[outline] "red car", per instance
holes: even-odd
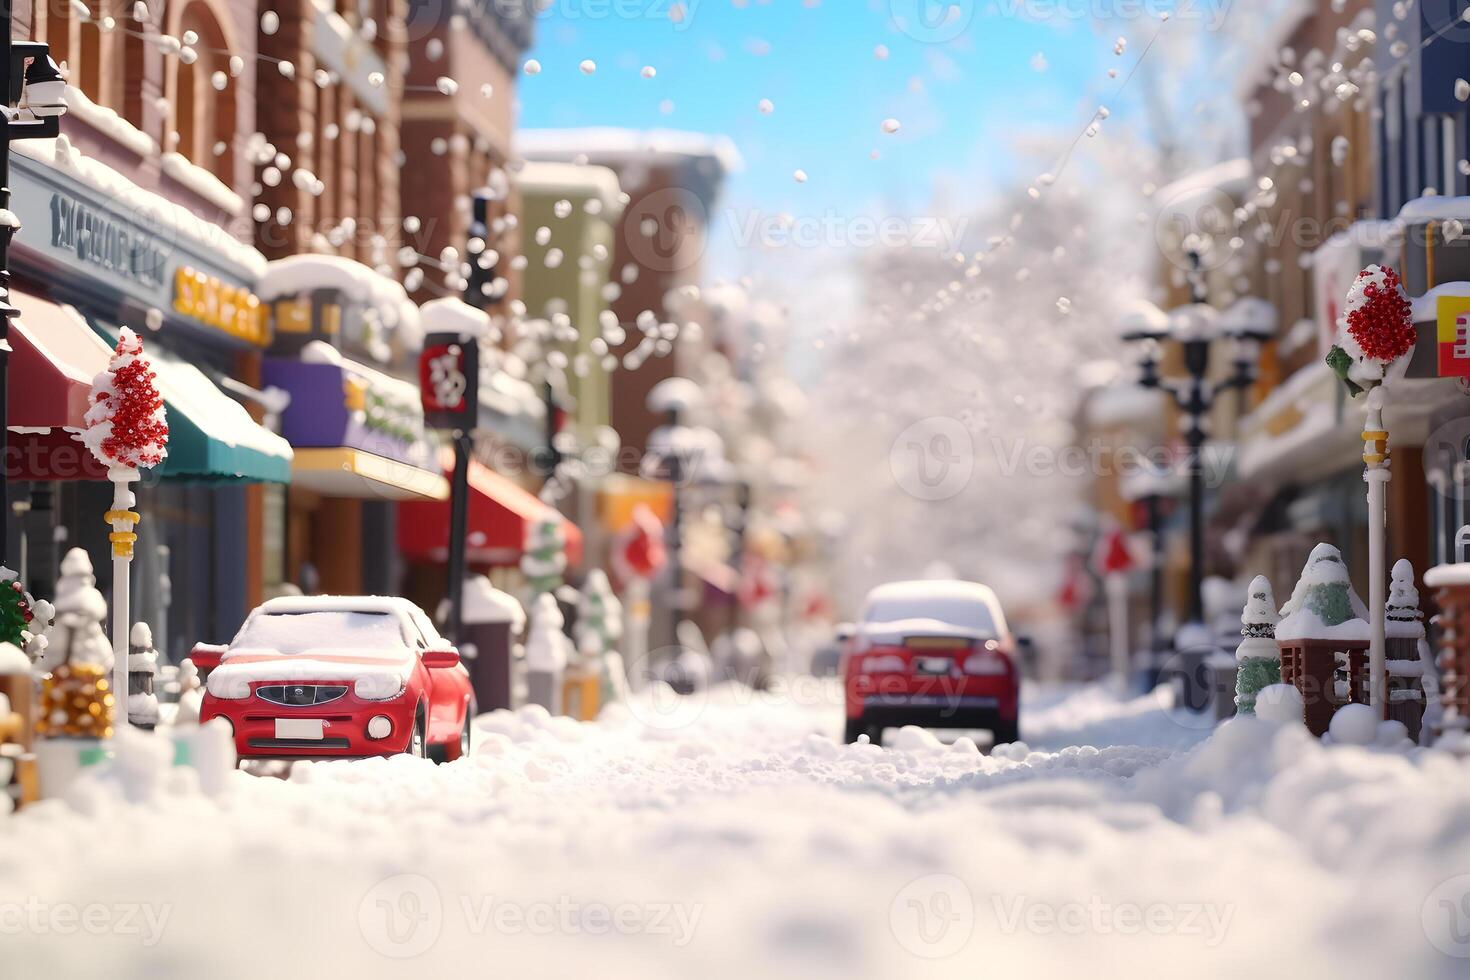
[[[884,584],[868,593],[860,620],[845,644],[843,662],[847,742],[856,742],[864,733],[877,745],[885,728],[913,725],[933,729],[989,730],[996,745],[1018,741],[1019,675],[1014,654],[1014,642],[994,593],[987,586],[961,581],[915,581]]]
[[[414,604],[401,598],[312,596],[273,598],[254,610],[228,646],[196,645],[190,659],[206,678],[200,722],[222,717],[232,725],[239,758],[312,758],[380,756],[402,753],[451,760],[468,755],[475,707],[470,681],[456,649],[439,635],[426,615]]]

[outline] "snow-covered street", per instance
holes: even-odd
[[[1150,697],[1122,702],[1100,687],[1032,688],[1023,711],[1023,731],[1037,748],[982,754],[966,739],[947,747],[912,729],[891,735],[889,747],[839,745],[840,689],[809,678],[762,695],[729,685],[693,699],[643,698],[588,725],[531,710],[481,717],[474,757],[442,766],[410,758],[298,765],[288,780],[231,774],[213,795],[199,792],[193,771],[148,763],[133,745],[126,805],[106,770],[0,824],[0,918],[7,976],[151,978],[489,975],[655,977],[1137,976],[1184,970],[1195,976],[1462,976],[1470,948],[1465,911],[1470,898],[1470,765],[1441,752],[1338,748],[1252,718],[1209,732]]]

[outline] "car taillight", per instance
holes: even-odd
[[[877,654],[863,657],[860,663],[862,673],[893,673],[906,671],[908,666],[906,661],[901,657],[895,654]]]
[[[966,658],[963,664],[964,673],[974,676],[1002,676],[1009,673],[1009,666],[1004,655],[995,650],[985,649]]]

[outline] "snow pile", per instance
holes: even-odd
[[[563,632],[564,618],[557,604],[555,596],[550,593],[542,593],[536,597],[530,620],[530,631],[525,643],[525,657],[526,669],[531,672],[555,673],[565,669],[573,649],[571,640]]]
[[[1442,753],[1322,745],[1301,729],[1236,718],[1190,752],[1108,742],[982,756],[967,739],[947,747],[914,734],[902,750],[839,744],[841,685],[789,678],[768,694],[723,684],[685,703],[678,725],[650,724],[668,706],[645,694],[587,725],[528,709],[477,718],[477,753],[445,767],[409,758],[294,764],[287,779],[259,779],[228,771],[212,789],[153,752],[87,770],[64,801],[48,801],[8,820],[0,906],[23,902],[44,917],[70,906],[127,904],[137,912],[133,930],[23,929],[6,937],[6,967],[19,976],[84,976],[104,961],[115,979],[208,976],[229,980],[278,973],[286,950],[292,975],[378,977],[496,972],[524,976],[889,978],[994,975],[1117,977],[1357,976],[1459,977],[1463,963],[1446,955],[1437,901],[1470,859],[1470,766]],[[1057,743],[1076,740],[1063,721],[1074,708],[1102,735],[1111,703],[1119,733],[1162,733],[1174,723],[1158,703],[1145,724],[1139,704],[1076,688],[1034,691],[1027,704]]]

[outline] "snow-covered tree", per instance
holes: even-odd
[[[138,336],[129,328],[123,327],[107,370],[97,375],[92,384],[92,403],[84,418],[86,426],[81,436],[83,442],[100,462],[111,469],[135,470],[159,465],[167,454],[168,428],[164,402],[154,383],[155,375]]]
[[[1243,714],[1254,714],[1257,693],[1265,687],[1280,682],[1280,652],[1275,640],[1275,631],[1278,620],[1272,588],[1265,576],[1257,575],[1250,584],[1248,598],[1241,616],[1243,639],[1236,651],[1237,668],[1236,701],[1237,711]]]
[[[1281,609],[1282,618],[1276,629],[1277,639],[1323,639],[1366,640],[1368,636],[1368,611],[1352,587],[1345,564],[1338,549],[1328,543],[1320,543],[1312,551],[1290,599]]]
[[[130,647],[128,660],[129,674],[129,686],[127,700],[128,719],[133,726],[149,729],[155,728],[159,719],[159,705],[154,689],[158,664],[158,652],[154,649],[151,628],[143,621],[134,624],[130,632]]]
[[[1400,559],[1393,565],[1385,612],[1387,637],[1413,640],[1416,644],[1417,658],[1412,660],[1391,660],[1386,664],[1389,675],[1419,679],[1423,694],[1425,707],[1420,731],[1421,741],[1427,739],[1437,729],[1443,709],[1439,701],[1439,684],[1434,654],[1427,640],[1413,566],[1407,559]]]
[[[543,591],[536,598],[532,606],[528,636],[525,643],[525,658],[529,702],[543,706],[554,715],[562,712],[562,684],[568,662],[573,651],[571,640],[563,632],[564,618],[554,595]]]
[[[102,626],[107,614],[106,601],[95,586],[96,581],[92,564],[87,552],[80,548],[72,548],[65,554],[60,567],[61,577],[57,580],[54,604],[56,617],[45,653],[37,665],[38,670],[47,671],[64,664],[87,664],[110,669],[113,663],[113,650]]]
[[[113,648],[102,626],[107,614],[106,602],[96,588],[91,560],[83,549],[73,547],[63,559],[54,602],[56,618],[45,650],[35,667],[42,676],[41,708],[36,726],[37,736],[107,738],[110,734],[118,698],[112,689]]]
[[[561,519],[553,513],[531,521],[527,528],[525,546],[519,567],[527,580],[533,594],[551,593],[562,585],[566,563],[565,548],[565,533]]]
[[[576,631],[579,648],[583,648],[583,638],[590,637],[596,641],[596,651],[598,655],[613,651],[622,635],[622,606],[613,591],[606,574],[600,569],[594,569],[588,575],[581,589],[575,633]]]

